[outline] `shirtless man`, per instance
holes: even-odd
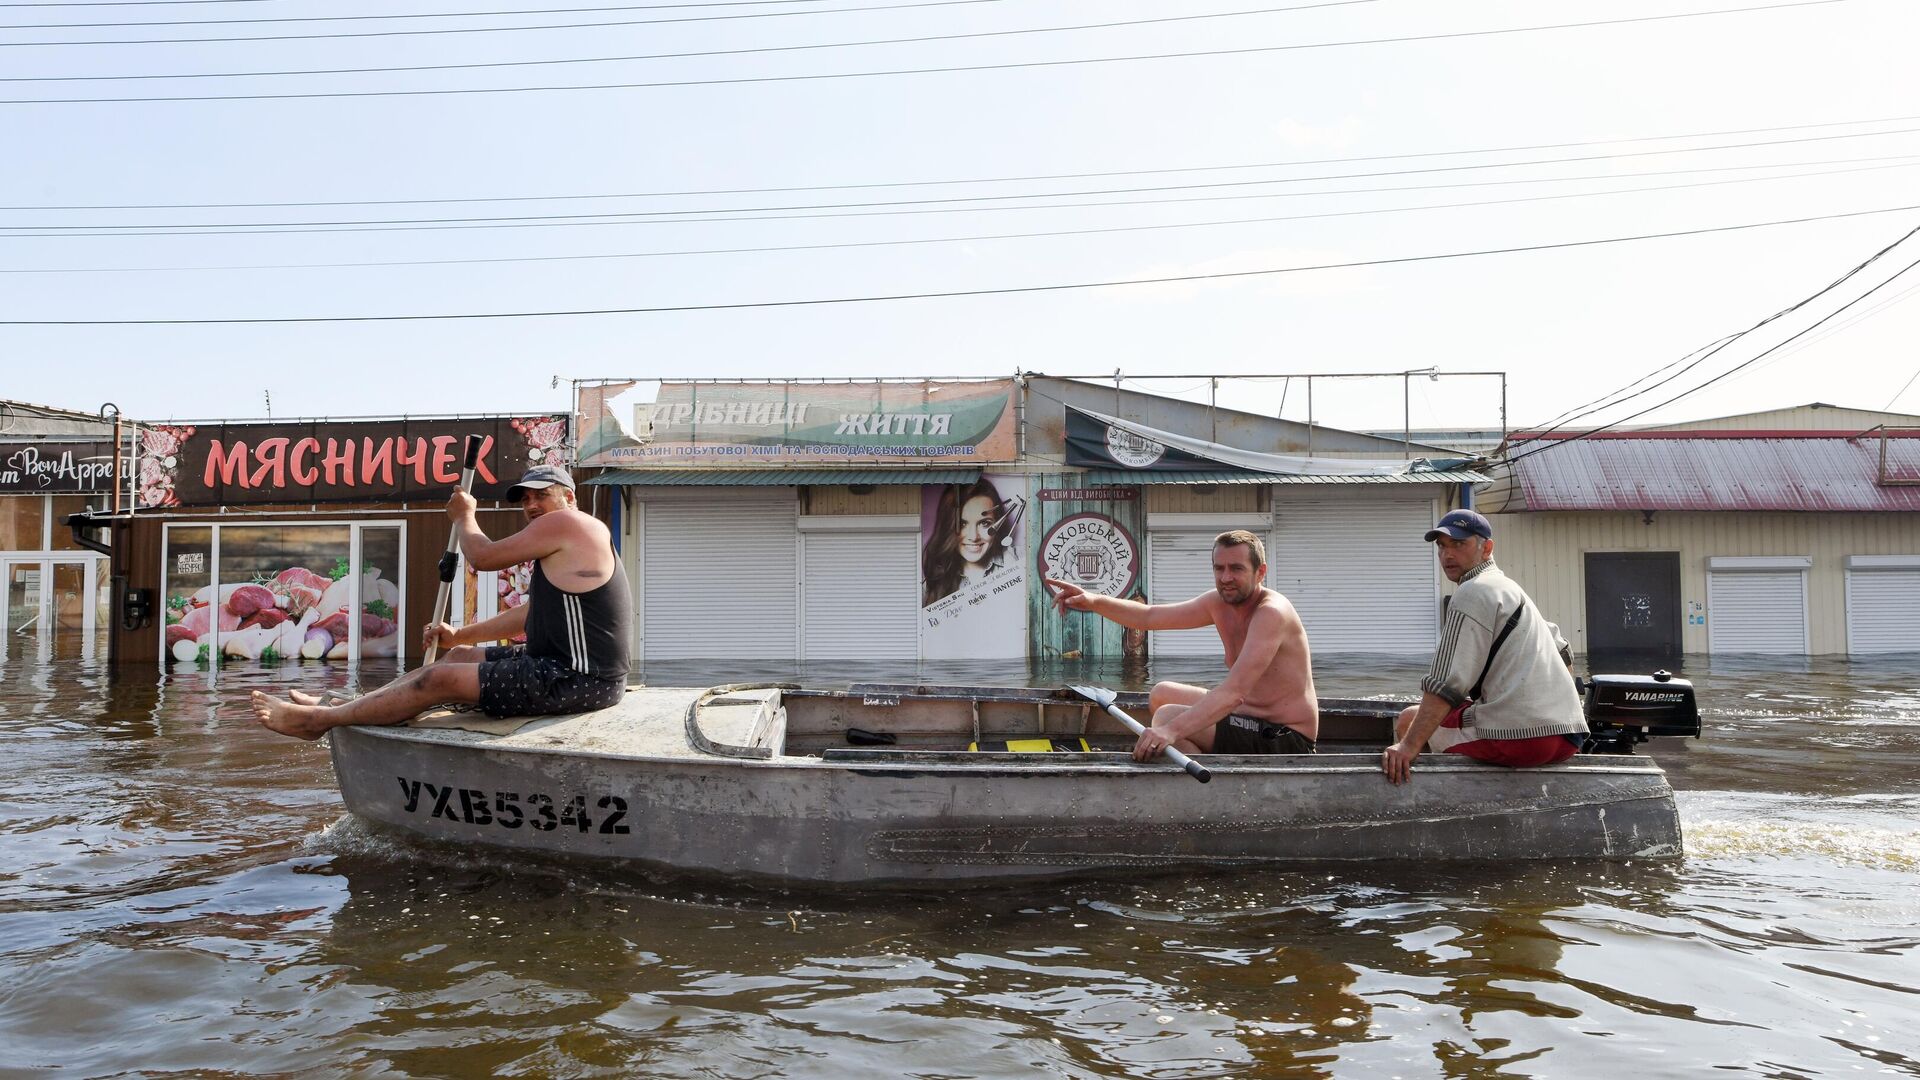
[[[1236,530],[1218,535],[1211,553],[1217,590],[1177,604],[1145,604],[1087,591],[1065,581],[1047,578],[1057,611],[1089,611],[1135,630],[1169,630],[1215,626],[1222,640],[1229,669],[1228,679],[1213,689],[1165,681],[1155,684],[1150,695],[1151,724],[1135,743],[1133,758],[1143,761],[1161,755],[1169,744],[1187,753],[1313,753],[1318,731],[1318,712],[1306,632],[1290,602],[1263,584],[1267,568],[1262,540],[1250,531]]]
[[[492,716],[532,716],[591,711],[617,703],[625,692],[632,618],[632,596],[605,524],[577,509],[571,476],[557,466],[535,466],[508,493],[508,500],[518,502],[529,524],[504,540],[490,541],[476,524],[474,497],[455,490],[446,507],[462,552],[475,570],[499,570],[537,559],[529,601],[481,622],[458,629],[443,623],[425,627],[424,642],[449,648],[434,662],[350,702],[328,708],[320,697],[294,692],[287,701],[254,691],[250,704],[259,722],[275,732],[314,740],[336,725],[392,725],[440,703],[474,703]],[[528,640],[525,646],[482,646],[468,643],[501,641],[524,632]]]

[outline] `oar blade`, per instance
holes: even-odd
[[[1108,688],[1082,685],[1074,685],[1067,688],[1074,693],[1087,699],[1104,708],[1113,705],[1117,699],[1116,693]]]

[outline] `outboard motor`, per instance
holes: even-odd
[[[1590,736],[1585,752],[1631,754],[1635,745],[1655,736],[1700,738],[1701,725],[1692,683],[1661,669],[1650,676],[1606,674],[1591,675],[1582,688]]]

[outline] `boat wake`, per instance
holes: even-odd
[[[1911,796],[1867,795],[1828,799],[1741,792],[1686,792],[1678,795],[1686,857],[1711,860],[1769,857],[1813,858],[1835,864],[1920,873],[1920,826],[1914,822],[1920,799]]]

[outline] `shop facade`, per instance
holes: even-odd
[[[0,659],[94,658],[102,655],[111,618],[112,565],[104,555],[82,545],[65,523],[68,516],[111,505],[124,470],[124,450],[116,440],[116,419],[15,402],[0,402],[0,596]]]
[[[1042,579],[1050,576],[1111,594],[1158,602],[1187,599],[1213,587],[1209,555],[1216,534],[1241,527],[1262,536],[1269,548],[1269,581],[1299,607],[1317,652],[1430,653],[1438,633],[1442,582],[1423,532],[1480,474],[1399,458],[1405,444],[1130,392],[1038,378],[958,382],[609,384],[582,388],[578,418],[581,463],[603,469],[591,482],[609,491],[636,600],[635,654],[644,663],[722,658],[809,661],[1058,659],[1221,655],[1212,630],[1137,634],[1079,612],[1062,619],[1052,611]]]
[[[482,530],[498,538],[522,527],[520,512],[496,506],[508,486],[531,464],[565,461],[567,424],[564,416],[239,422],[142,426],[136,437],[131,508],[107,521],[123,578],[113,641],[116,660],[203,669],[288,662],[347,662],[377,659],[404,664],[415,653],[438,588],[437,563],[450,534],[444,500],[459,480],[463,440],[471,434],[482,444],[474,487]],[[477,574],[465,567],[456,577],[450,622],[482,619],[524,598],[526,573],[514,570]]]

